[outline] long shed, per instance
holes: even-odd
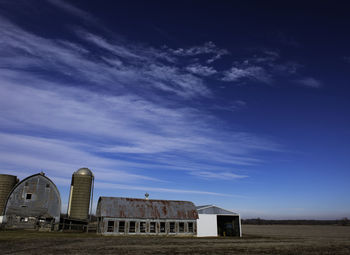
[[[155,235],[196,235],[196,221],[198,218],[198,214],[195,206],[192,202],[186,201],[140,199],[134,198],[112,197],[100,197],[97,206],[96,215],[98,219],[98,233],[109,235],[142,234]]]
[[[229,210],[224,209],[214,205],[204,205],[202,206],[197,206],[197,209],[199,217],[197,221],[197,236],[201,237],[210,236],[237,236],[242,237],[241,220],[239,214]]]

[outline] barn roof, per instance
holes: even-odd
[[[227,215],[239,215],[239,214],[232,211],[221,208],[215,205],[204,205],[202,206],[198,206],[196,207],[199,214],[210,214]]]
[[[132,218],[151,219],[179,219],[194,220],[198,218],[198,214],[195,206],[192,202],[186,201],[162,200],[152,200],[131,198],[115,197],[100,197],[98,203],[96,213],[98,218],[99,217]]]
[[[203,208],[210,207],[213,205],[202,205],[200,206],[196,206],[196,209],[199,210]]]

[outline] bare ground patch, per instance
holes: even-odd
[[[105,237],[94,234],[58,233],[46,233],[23,231],[8,231],[0,232],[0,248],[1,254],[279,254],[283,255],[288,254],[324,255],[339,254],[350,254],[350,227],[326,226],[283,226],[279,225],[261,226],[248,225],[243,227],[244,234],[243,238],[195,238],[173,237],[151,237],[139,236]]]

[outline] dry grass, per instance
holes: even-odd
[[[244,235],[243,238],[191,238],[169,237],[147,237],[143,236],[123,237],[104,237],[94,234],[58,233],[50,233],[19,231],[12,231],[0,232],[0,253],[3,254],[282,254],[304,254],[309,255],[328,254],[350,254],[350,227],[332,226],[304,226],[264,225],[260,226],[250,225],[243,225],[243,231]]]

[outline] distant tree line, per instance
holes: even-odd
[[[242,224],[263,225],[275,225],[279,224],[288,225],[335,225],[346,226],[350,226],[350,221],[348,218],[344,218],[336,220],[267,220],[258,218],[255,218],[251,219],[242,219]]]

